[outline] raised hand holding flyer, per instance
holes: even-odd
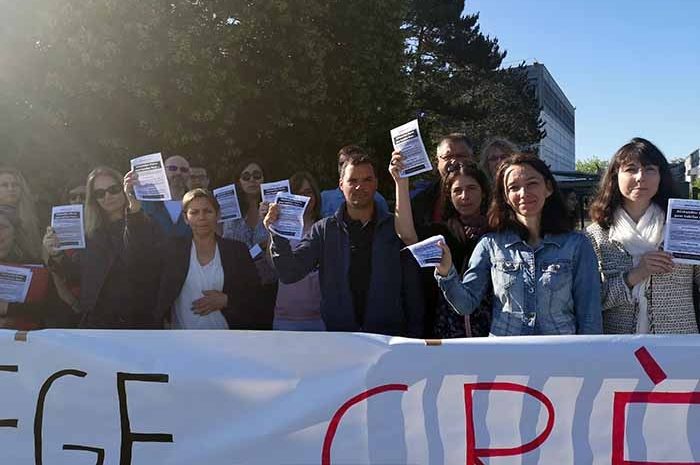
[[[278,193],[275,202],[279,209],[279,215],[277,220],[270,226],[270,230],[281,237],[300,240],[303,236],[304,218],[303,218],[305,210],[311,197],[289,194]]]
[[[392,142],[394,149],[401,152],[404,158],[404,164],[405,168],[400,173],[401,178],[409,177],[415,175],[432,170],[432,166],[420,134],[420,130],[418,124],[418,120],[413,120],[390,131]]]
[[[442,256],[442,250],[438,245],[439,241],[445,242],[443,235],[436,235],[417,243],[407,247],[407,248],[414,256],[420,267],[435,267],[440,263]]]
[[[21,303],[25,301],[32,279],[32,271],[27,268],[4,265],[0,264],[0,301],[5,302],[12,302]]]
[[[676,263],[695,265],[700,265],[700,200],[676,199],[669,199],[664,234],[664,250],[672,254]]]
[[[131,168],[138,176],[138,182],[134,184],[134,192],[138,200],[143,201],[162,201],[171,200],[170,189],[161,153],[148,154],[131,160]]]
[[[278,193],[284,193],[288,194],[291,193],[290,185],[288,180],[284,180],[280,181],[261,184],[262,201],[270,203],[275,202]]]
[[[234,183],[230,185],[224,186],[213,190],[213,194],[219,203],[220,207],[220,218],[218,222],[221,223],[241,218],[242,216],[239,201],[237,197],[236,187]]]
[[[55,232],[59,240],[59,245],[58,250],[77,249],[85,248],[85,237],[83,217],[83,205],[74,205],[56,206],[52,208],[51,221],[51,226]]]

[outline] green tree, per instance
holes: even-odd
[[[408,43],[406,69],[408,76],[409,109],[424,118],[425,132],[434,139],[447,132],[464,131],[478,144],[488,137],[498,135],[507,137],[522,145],[537,143],[543,135],[539,118],[539,109],[534,92],[528,82],[524,66],[502,69],[501,65],[507,53],[500,49],[497,39],[484,35],[478,24],[478,14],[463,15],[464,0],[411,0],[405,29]]]
[[[576,171],[583,173],[594,174],[602,174],[607,168],[608,164],[608,160],[603,160],[595,156],[584,160],[576,160]]]

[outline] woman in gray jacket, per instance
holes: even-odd
[[[592,203],[590,215],[594,223],[587,230],[597,256],[602,279],[602,298],[604,333],[631,334],[698,333],[698,327],[694,311],[693,290],[700,282],[700,267],[674,263],[672,255],[662,250],[667,203],[672,194],[672,178],[666,158],[654,144],[642,138],[635,138],[620,148],[611,160],[596,197]]]

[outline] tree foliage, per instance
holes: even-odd
[[[0,36],[0,133],[4,163],[17,165],[46,196],[53,196],[66,183],[84,178],[89,169],[104,163],[125,171],[132,156],[158,151],[186,156],[193,163],[209,167],[215,184],[230,182],[233,164],[242,157],[256,157],[271,167],[271,177],[287,175],[302,168],[316,173],[326,185],[336,181],[335,155],[342,144],[357,143],[367,146],[383,167],[391,150],[388,130],[419,114],[428,135],[463,129],[476,140],[492,134],[506,135],[521,143],[535,143],[540,137],[537,105],[521,68],[500,69],[504,54],[495,40],[480,33],[477,15],[462,16],[464,1],[392,0],[172,0],[166,3],[158,0],[1,0],[4,18]]]
[[[504,69],[500,67],[507,53],[501,50],[497,39],[484,35],[478,24],[478,14],[462,15],[464,2],[460,0],[411,0],[406,27],[408,45],[407,62],[409,108],[424,118],[429,133],[434,139],[443,134],[456,131],[465,132],[478,144],[489,137],[504,136],[523,146],[538,142],[542,137],[538,103],[528,81],[524,66]]]
[[[607,160],[603,160],[597,157],[593,157],[583,160],[577,160],[575,166],[577,171],[582,173],[595,174],[600,174],[604,173],[607,168],[609,162]]]

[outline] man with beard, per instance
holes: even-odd
[[[176,155],[168,158],[164,161],[164,164],[171,192],[171,200],[158,202],[144,202],[142,207],[144,212],[154,221],[159,225],[164,234],[168,237],[191,237],[192,233],[190,228],[186,223],[182,214],[182,199],[184,195],[188,190],[190,175],[190,166],[188,162],[185,158]]]
[[[271,233],[271,253],[281,281],[285,283],[296,282],[318,267],[321,280],[322,307],[321,312],[327,331],[359,331],[399,336],[422,337],[424,310],[417,264],[408,251],[401,252],[403,244],[396,234],[392,215],[377,208],[374,198],[377,182],[373,163],[366,154],[362,153],[346,159],[340,171],[339,186],[345,200],[333,216],[318,221],[293,251],[287,239]],[[267,228],[278,219],[279,212],[277,204],[271,204],[264,221]]]

